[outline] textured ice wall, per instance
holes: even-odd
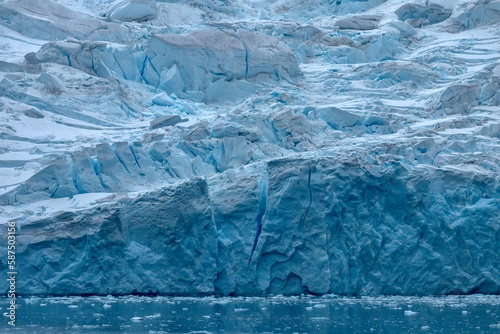
[[[209,203],[208,191],[205,181],[195,180],[186,183],[182,186],[151,193],[132,200],[127,199],[112,205],[99,206],[89,211],[59,214],[53,218],[38,221],[23,225],[22,236],[18,238],[18,269],[17,292],[21,294],[42,294],[53,293],[61,295],[74,294],[113,294],[158,292],[176,294],[213,292],[213,282],[216,276],[217,238]]]
[[[274,82],[282,80],[291,80],[301,75],[296,58],[288,46],[274,37],[259,33],[242,30],[220,29],[205,29],[183,34],[156,34],[141,48],[98,41],[81,41],[74,39],[46,43],[31,59],[33,63],[56,63],[76,68],[104,78],[111,78],[115,77],[147,84],[183,98],[209,102],[218,102],[228,100],[240,100],[253,94],[262,82]]]
[[[482,171],[422,166],[412,167],[389,155],[373,159],[354,154],[349,160],[338,157],[283,159],[229,171],[206,180],[196,179],[111,204],[97,205],[87,210],[58,214],[49,219],[24,221],[19,242],[19,271],[18,292],[22,294],[123,294],[132,293],[258,295],[269,293],[298,294],[399,294],[500,293],[500,218],[497,214],[500,207],[498,175]],[[1,282],[2,291],[7,289],[6,283]]]

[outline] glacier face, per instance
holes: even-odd
[[[500,293],[500,1],[397,1],[293,1],[253,2],[200,0],[191,2],[75,0],[45,1],[0,1],[0,225],[15,221],[18,227],[18,294],[115,294],[240,295],[330,293],[346,295]],[[6,228],[0,229],[0,273],[7,275]],[[0,291],[7,292],[7,282],[0,281]]]

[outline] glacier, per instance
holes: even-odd
[[[403,295],[500,294],[500,0],[370,0],[232,1],[60,0],[2,0],[0,8],[0,275],[7,276],[7,222],[17,222],[17,292],[22,295],[122,295],[126,294],[258,296],[272,294]],[[8,291],[7,281],[0,279],[0,293]]]

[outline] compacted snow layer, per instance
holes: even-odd
[[[345,294],[350,295],[500,293],[500,10],[499,1],[272,1],[196,1],[185,3],[138,1],[0,1],[0,223],[17,222],[18,294],[126,294],[130,293],[251,295],[274,294]],[[0,229],[0,271],[6,276],[6,229]],[[0,281],[0,291],[7,291],[7,282]]]

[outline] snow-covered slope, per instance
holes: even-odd
[[[116,294],[137,293],[255,295],[270,293],[403,294],[500,293],[500,0],[396,0],[198,1],[14,0],[0,2],[0,223],[18,222],[18,292],[22,294]],[[0,272],[6,274],[6,228],[0,229]],[[7,291],[7,282],[0,281],[0,291]]]

